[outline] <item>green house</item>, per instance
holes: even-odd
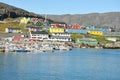
[[[99,43],[96,39],[88,38],[81,38],[83,39],[79,38],[76,40],[77,45],[78,44],[84,44],[93,45],[97,45]]]

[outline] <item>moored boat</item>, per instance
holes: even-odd
[[[0,52],[5,52],[5,49],[0,49]]]
[[[5,47],[0,47],[0,52],[5,52]]]
[[[17,49],[19,50],[15,50],[15,52],[30,52],[30,51],[22,49]]]

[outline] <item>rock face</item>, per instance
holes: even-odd
[[[44,17],[38,14],[37,14],[30,12],[27,11],[19,8],[17,8],[13,6],[0,2],[0,17],[2,14],[2,19],[8,18],[8,17],[12,18],[23,17],[34,17],[38,18],[45,19]],[[48,19],[46,19],[50,22],[54,22],[52,20]]]
[[[68,24],[73,24],[77,23],[83,25],[93,25],[102,27],[107,26],[109,26],[114,27],[112,26],[120,27],[120,12],[111,12],[107,13],[97,13],[83,14],[78,14],[72,15],[68,14],[64,15],[48,15],[48,18],[56,21],[60,21],[64,22]]]

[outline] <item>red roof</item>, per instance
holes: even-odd
[[[13,40],[18,41],[22,39],[24,37],[18,36],[13,36]]]

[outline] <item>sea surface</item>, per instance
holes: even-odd
[[[120,80],[120,50],[102,49],[74,49],[70,51],[57,51],[53,52],[35,53],[0,53],[0,80]]]

